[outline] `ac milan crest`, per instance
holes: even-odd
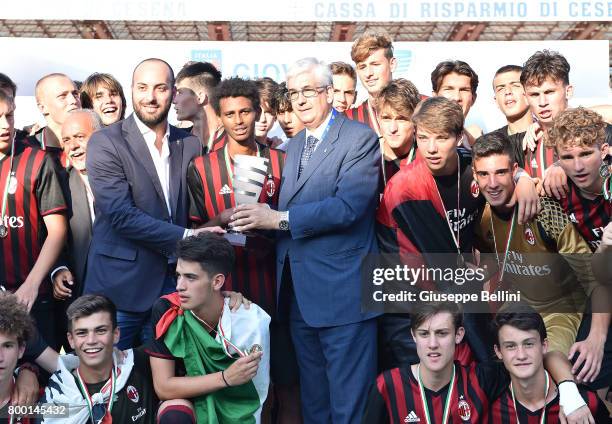
[[[269,176],[266,182],[266,193],[269,198],[273,197],[275,193],[276,189],[274,179]]]
[[[528,225],[525,229],[524,233],[526,241],[531,245],[535,245],[536,239],[535,241],[535,236],[532,230]]]
[[[471,416],[471,411],[469,403],[464,400],[462,395],[458,403],[458,410],[460,418],[464,421],[469,421]]]
[[[470,185],[470,191],[473,197],[476,198],[479,196],[480,192],[478,183],[474,180],[473,179]]]
[[[139,394],[137,390],[134,386],[130,385],[126,388],[126,392],[128,399],[135,403],[138,403],[139,399]]]

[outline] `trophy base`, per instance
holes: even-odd
[[[247,243],[247,235],[243,233],[229,231],[222,235],[233,245],[236,246],[245,247]]]

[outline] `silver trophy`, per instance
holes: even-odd
[[[234,165],[233,188],[236,206],[243,204],[257,204],[268,173],[268,159],[259,156],[239,155],[234,156]],[[241,246],[246,246],[248,235],[244,233],[233,230],[229,230],[224,236],[232,245]]]

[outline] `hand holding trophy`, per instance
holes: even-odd
[[[268,159],[259,156],[237,155],[234,157],[233,186],[234,195],[236,206],[243,204],[257,204],[268,173]],[[224,236],[229,240],[232,245],[239,246],[246,246],[249,234],[230,229]]]

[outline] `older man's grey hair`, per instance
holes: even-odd
[[[82,113],[88,115],[91,121],[94,131],[101,129],[104,125],[100,117],[96,112],[91,109],[75,109],[77,110],[73,110],[70,112],[71,114]]]
[[[328,86],[332,85],[332,74],[328,65],[321,61],[313,57],[308,57],[296,61],[289,69],[286,76],[287,81],[291,78],[293,78],[305,72],[313,72],[315,76],[317,83],[322,86]]]

